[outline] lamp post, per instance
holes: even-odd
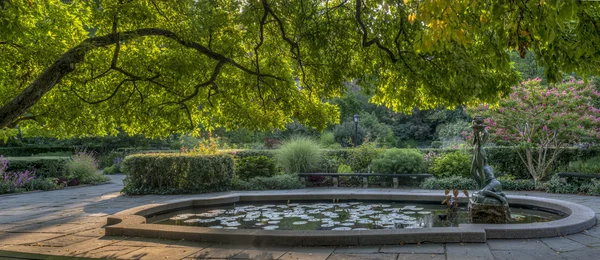
[[[358,133],[358,129],[359,115],[357,114],[355,114],[353,118],[354,118],[355,127],[355,131],[354,146],[355,148],[357,145]]]

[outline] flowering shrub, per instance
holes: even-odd
[[[519,147],[519,156],[534,180],[539,181],[546,178],[550,168],[564,149],[577,143],[586,142],[600,138],[598,126],[600,119],[600,110],[593,106],[594,100],[600,98],[600,92],[596,91],[593,86],[573,79],[569,82],[564,82],[552,87],[542,86],[540,78],[526,81],[514,87],[511,95],[501,100],[498,107],[491,108],[487,105],[468,110],[471,115],[481,114],[485,117],[491,137],[496,140],[515,145]]]
[[[3,158],[5,157],[0,157],[2,165],[0,168],[0,174],[2,178],[0,181],[0,193],[5,193],[16,192],[21,191],[27,189],[24,187],[30,186],[31,183],[35,176],[35,172],[27,170],[22,172],[7,172],[8,166],[8,161]]]
[[[71,160],[67,162],[65,169],[66,169],[66,175],[70,181],[72,179],[77,179],[82,184],[95,184],[104,182],[109,180],[108,178],[98,171],[98,162],[93,156],[91,152],[84,151],[80,151],[71,157]]]
[[[57,180],[56,178],[47,178],[41,177],[36,175],[35,171],[31,171],[27,170],[23,171],[8,171],[8,160],[4,159],[4,157],[0,156],[1,165],[0,168],[0,194],[7,193],[21,192],[35,190],[52,190],[62,188],[62,186],[56,184]]]

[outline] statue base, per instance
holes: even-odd
[[[468,207],[469,211],[469,218],[472,223],[479,223],[502,224],[510,222],[511,217],[509,205],[500,203],[499,201],[489,197],[481,198],[474,194],[475,198],[470,198]]]

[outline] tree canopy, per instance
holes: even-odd
[[[562,71],[587,76],[600,74],[600,5],[594,2],[549,0],[522,1],[364,0],[304,0],[300,1],[254,0],[169,1],[165,0],[42,0],[38,1],[0,0],[0,129],[18,126],[27,131],[45,130],[59,136],[115,134],[117,126],[130,134],[141,133],[150,136],[160,136],[197,127],[210,128],[216,126],[265,129],[280,128],[295,119],[304,124],[320,128],[338,120],[339,112],[328,100],[343,93],[346,81],[355,80],[366,91],[374,94],[371,101],[388,106],[396,111],[412,111],[413,107],[428,108],[496,102],[511,91],[511,86],[518,82],[518,75],[511,67],[509,51],[516,50],[523,57],[528,50],[534,53],[537,64],[544,67],[548,82],[559,81]]]

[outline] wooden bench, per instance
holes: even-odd
[[[430,174],[389,174],[367,173],[300,173],[298,175],[304,187],[306,186],[306,181],[307,177],[316,176],[328,176],[332,177],[334,188],[339,186],[339,176],[358,177],[362,177],[362,181],[363,187],[368,188],[368,177],[392,177],[393,181],[393,187],[397,188],[399,184],[399,178],[411,178],[413,179],[434,177]]]
[[[600,175],[596,174],[585,174],[581,173],[565,172],[561,172],[557,175],[561,178],[583,178],[592,179],[596,179],[600,180]]]

